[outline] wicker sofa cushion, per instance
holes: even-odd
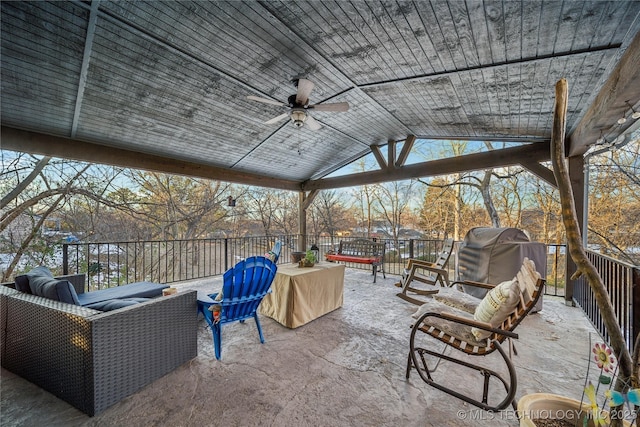
[[[65,280],[55,279],[50,271],[45,267],[40,266],[27,273],[28,280],[30,289],[32,294],[53,300],[76,305],[79,305],[78,297],[74,287],[69,281]]]

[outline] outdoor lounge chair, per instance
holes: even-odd
[[[277,268],[274,262],[262,256],[254,256],[238,262],[235,266],[224,273],[222,292],[206,295],[198,294],[198,312],[202,313],[212,330],[215,353],[217,359],[221,359],[221,326],[226,323],[238,321],[243,322],[249,318],[254,318],[259,334],[260,342],[265,343],[257,312],[258,307],[265,295],[270,292],[270,288],[276,273]]]
[[[525,258],[522,268],[513,280],[504,282],[496,286],[467,281],[465,285],[491,289],[482,300],[452,288],[447,288],[433,296],[433,300],[423,305],[414,315],[417,319],[410,336],[409,353],[406,372],[407,380],[413,367],[426,383],[456,397],[483,409],[492,411],[505,409],[510,404],[516,408],[514,399],[517,385],[516,373],[511,358],[511,352],[515,353],[511,340],[519,338],[514,330],[532,309],[540,297],[545,282],[537,272],[533,262]],[[432,376],[441,361],[454,363],[458,366],[477,371],[484,377],[483,385],[474,385],[455,377],[461,371],[457,369],[448,371],[448,375],[439,382]],[[507,366],[509,380],[504,379],[499,372],[470,362],[469,358],[459,359],[455,357],[459,351],[467,355],[485,357],[496,351]],[[497,378],[506,391],[504,395],[495,387],[490,389],[490,378]],[[435,351],[432,338],[442,342],[446,345],[441,353]],[[432,368],[428,367],[425,355],[434,357],[438,360]],[[509,356],[501,345],[506,339],[509,343]],[[479,393],[482,388],[482,397],[480,401],[471,395]],[[445,351],[450,348],[454,348],[454,354],[445,356]],[[503,397],[499,403],[489,403],[489,394],[494,401]],[[461,385],[454,389],[455,384]]]
[[[397,294],[397,296],[410,302],[420,305],[426,302],[406,295],[408,291],[422,295],[431,295],[436,293],[440,290],[436,285],[450,287],[448,272],[445,268],[451,255],[453,247],[453,239],[446,239],[443,244],[443,248],[435,262],[430,262],[418,259],[409,259],[407,266],[404,270],[401,281],[394,285],[402,288],[401,292]],[[429,285],[422,289],[412,286],[412,281],[418,281]]]

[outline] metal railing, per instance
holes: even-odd
[[[139,281],[150,281],[166,283],[217,276],[222,274],[240,260],[246,257],[263,254],[272,248],[276,240],[282,241],[282,250],[278,264],[290,263],[290,253],[298,250],[298,235],[160,241],[148,241],[93,243],[71,243],[63,245],[63,274],[76,273],[87,273],[88,291]],[[592,252],[588,252],[591,259],[603,278],[610,294],[621,326],[630,345],[640,330],[640,309],[633,309],[640,306],[640,271],[633,266]],[[401,275],[407,260],[414,257],[434,262],[443,247],[443,240],[423,239],[376,239],[386,245],[384,264],[386,274]],[[547,249],[547,267],[545,295],[565,296],[566,244],[548,244]],[[574,299],[606,340],[606,332],[588,284],[582,278],[574,287]],[[357,239],[361,237],[322,237],[306,236],[307,242],[318,246],[321,261],[328,250],[336,250],[341,240]],[[451,277],[455,277],[455,254],[447,265]],[[347,263],[350,268],[371,269],[369,265]]]
[[[76,273],[86,273],[91,290],[105,288],[138,281],[149,281],[166,283],[217,276],[222,274],[241,259],[251,256],[263,254],[272,248],[276,240],[282,241],[282,251],[279,263],[289,263],[291,252],[298,250],[298,235],[273,236],[157,241],[142,241],[75,243],[62,244],[63,274]],[[434,262],[443,248],[443,240],[427,239],[376,239],[386,245],[384,265],[386,274],[401,275],[409,258],[417,258]],[[565,256],[564,245],[548,245],[547,293],[554,295],[564,295],[564,270]],[[330,250],[337,250],[341,240],[352,240],[360,237],[319,237],[307,236],[306,241],[319,247],[319,259],[324,259],[324,254]],[[455,264],[453,256],[447,266],[451,277],[455,277]],[[371,269],[369,265],[349,263],[350,268]]]
[[[611,301],[620,326],[630,351],[632,351],[635,337],[640,331],[640,269],[632,265],[591,251],[587,251],[588,258],[595,267],[603,280]],[[608,334],[597,305],[592,290],[583,275],[575,282],[573,300],[581,307],[596,329],[607,342],[609,341]]]

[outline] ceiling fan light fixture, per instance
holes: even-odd
[[[307,114],[304,110],[294,109],[291,113],[291,119],[292,121],[296,127],[302,127],[307,118]]]

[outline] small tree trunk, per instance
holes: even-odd
[[[588,283],[592,290],[604,323],[610,338],[610,343],[618,359],[619,373],[615,389],[621,392],[625,391],[629,387],[632,376],[632,361],[605,286],[599,274],[587,257],[583,245],[575,207],[575,203],[571,189],[568,170],[564,153],[564,147],[568,93],[568,85],[566,79],[561,79],[556,83],[554,114],[551,142],[551,157],[553,165],[553,170],[558,186],[561,203],[561,211],[566,234],[569,253],[576,265],[578,270],[572,279],[574,280],[581,275],[585,275]],[[621,420],[615,417],[617,411],[612,412],[612,426],[622,425]]]

